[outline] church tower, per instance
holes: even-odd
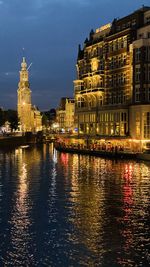
[[[20,80],[18,86],[18,116],[20,121],[21,127],[21,128],[23,132],[32,131],[31,110],[32,109],[31,104],[31,93],[29,81],[28,74],[27,64],[24,57],[23,58],[23,62],[21,63]]]

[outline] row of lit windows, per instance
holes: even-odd
[[[113,57],[109,59],[109,69],[113,69],[122,67],[126,65],[127,61],[127,56],[125,54],[121,54],[121,55]]]
[[[129,92],[127,91],[119,91],[118,93],[113,92],[109,92],[109,94],[110,95],[106,96],[106,100],[107,104],[115,105],[118,104],[125,104],[129,99]],[[76,107],[80,108],[91,107],[99,107],[103,105],[104,103],[103,97],[101,96],[99,96],[97,100],[95,99],[89,98],[86,100],[83,99],[85,98],[79,97],[76,102]]]
[[[124,85],[127,81],[127,73],[123,72],[125,73],[121,73],[112,75],[109,76],[109,81],[108,86],[113,87],[120,85]]]
[[[127,98],[127,94],[126,96],[125,92],[122,91],[118,93],[119,94],[112,92],[114,93],[109,93],[108,102],[108,104],[116,105],[117,104],[125,104],[128,99]]]
[[[97,121],[102,122],[127,122],[127,112],[115,112],[109,113],[111,112],[104,112],[106,113],[101,113],[97,115]],[[80,123],[87,122],[85,123],[92,122],[96,122],[96,115],[95,113],[91,113],[89,114],[80,114],[79,117],[79,121]]]
[[[127,36],[125,36],[121,38],[118,38],[108,43],[108,52],[118,51],[119,50],[123,48],[126,48],[127,46]],[[94,57],[103,56],[103,55],[107,50],[106,51],[106,46],[100,46],[102,47],[96,46],[98,47],[93,47],[93,49],[89,51],[85,50],[84,55],[84,57],[86,60],[91,58]]]
[[[76,107],[80,108],[87,107],[94,107],[103,105],[103,97],[101,96],[100,95],[97,99],[97,100],[90,98],[88,98],[85,102],[85,99],[81,97],[78,97],[77,101],[76,102]]]
[[[112,121],[118,122],[123,121],[121,122],[126,122],[127,120],[127,113],[125,112],[116,112],[112,113],[100,113],[99,116],[99,121],[102,122],[114,122]]]
[[[108,48],[108,52],[118,51],[119,50],[123,48],[126,48],[127,46],[127,36],[124,36],[124,37],[113,40],[115,41],[109,42]]]
[[[79,67],[79,71],[80,75],[82,75],[87,74],[92,72],[92,63],[87,64],[85,61],[83,65],[82,63]],[[101,60],[97,62],[97,70],[104,70],[105,66],[104,65],[104,60]]]
[[[85,50],[84,54],[84,58],[87,59],[89,59],[93,57],[97,57],[104,54],[105,48],[102,46],[96,46],[98,47],[93,47],[93,49],[89,51]]]
[[[90,133],[95,134],[95,133],[101,135],[119,135],[123,136],[126,135],[127,131],[127,123],[106,123],[108,122],[102,123],[94,123],[96,122],[90,123],[85,123],[81,122],[83,123],[79,123],[79,132],[85,133],[88,134]]]
[[[94,88],[92,89],[102,87],[104,86],[103,81],[104,80],[96,79],[90,79],[92,80],[88,79],[89,80],[85,81],[84,85],[84,89],[87,89]]]

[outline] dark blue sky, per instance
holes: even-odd
[[[143,5],[150,5],[150,1],[130,0],[120,1],[122,0],[0,0],[0,106],[6,108],[16,108],[17,100],[17,89],[19,78],[19,72],[23,54],[23,46],[25,49],[25,54],[28,64],[33,63],[30,69],[30,87],[32,91],[32,103],[38,106],[42,111],[57,106],[61,97],[66,96],[73,96],[73,81],[76,76],[76,72],[75,67],[78,48],[78,43],[82,44],[92,28],[95,29],[111,21],[115,18],[125,16],[139,8]]]

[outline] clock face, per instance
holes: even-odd
[[[97,59],[93,59],[91,63],[92,72],[93,71],[97,71],[98,67],[98,60]]]

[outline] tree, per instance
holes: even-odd
[[[2,126],[5,122],[5,116],[4,112],[0,107],[0,126]]]
[[[7,119],[10,123],[10,126],[12,131],[17,129],[18,127],[18,123],[19,123],[17,111],[13,110],[8,110],[7,113]]]
[[[45,113],[44,111],[42,114],[42,125],[46,127],[48,127],[49,126],[49,122],[48,118]]]

